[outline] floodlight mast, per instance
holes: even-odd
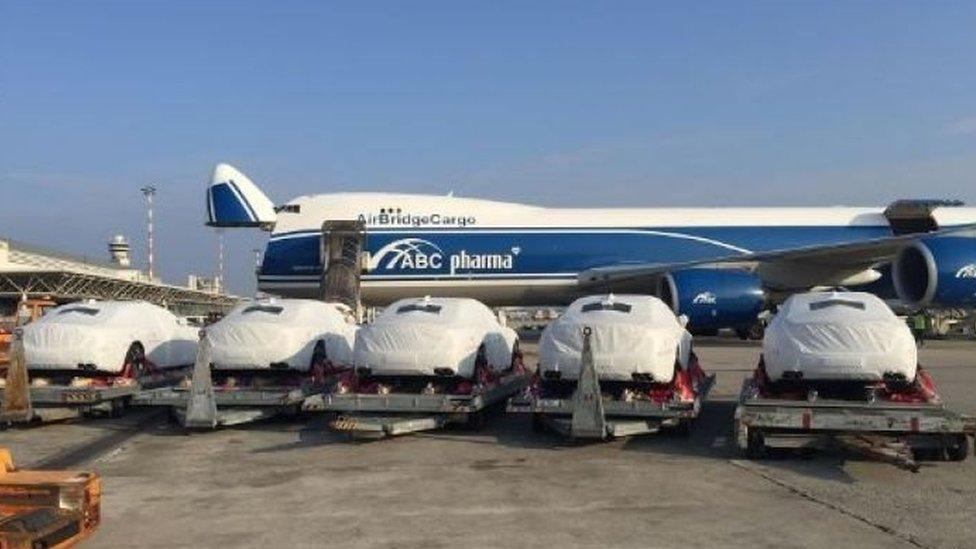
[[[153,213],[153,199],[157,190],[154,185],[147,185],[140,189],[145,198],[147,210],[147,262],[148,276],[150,280],[154,278],[154,236]]]

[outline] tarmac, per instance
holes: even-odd
[[[74,420],[0,432],[0,444],[10,448],[21,466],[91,468],[103,475],[102,528],[83,548],[150,547],[353,547],[357,548],[518,547],[749,547],[962,548],[976,545],[976,462],[930,462],[917,473],[836,451],[750,462],[739,455],[730,436],[735,395],[758,358],[759,344],[720,339],[703,339],[696,348],[705,369],[718,374],[717,384],[689,438],[661,434],[602,443],[570,443],[550,434],[532,433],[528,417],[494,415],[485,431],[473,432],[460,428],[381,441],[353,443],[328,431],[324,415],[302,420],[277,420],[187,436],[167,422],[165,411],[139,410],[120,419]],[[957,411],[976,415],[976,342],[930,342],[921,350],[921,362],[931,371],[948,406]],[[533,364],[534,344],[522,346]]]

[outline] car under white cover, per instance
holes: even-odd
[[[658,298],[644,295],[609,295],[586,296],[573,302],[560,317],[544,329],[539,345],[539,372],[542,377],[548,372],[558,373],[559,380],[576,380],[580,376],[584,328],[592,330],[591,347],[598,377],[603,380],[631,381],[636,377],[667,384],[674,378],[676,362],[683,368],[688,365],[691,349],[692,337],[671,309]]]
[[[356,337],[354,360],[357,371],[367,371],[373,375],[402,376],[422,376],[449,375],[472,378],[479,353],[483,354],[486,366],[496,373],[511,368],[518,338],[514,330],[501,325],[490,309],[476,300],[465,298],[436,298],[426,297],[399,300],[387,307],[371,324],[360,329]]]
[[[166,368],[188,365],[194,363],[198,341],[198,330],[166,309],[143,301],[101,301],[89,300],[56,307],[23,328],[24,350],[28,368],[32,370],[82,370],[118,374],[122,372],[132,353],[140,354],[155,367]]]
[[[337,367],[351,366],[353,345],[357,328],[350,309],[342,304],[300,299],[271,299],[248,302],[238,305],[222,319],[205,330],[211,345],[211,362],[216,370],[256,370],[280,368],[304,372],[309,370],[317,359]]]
[[[763,344],[763,358],[766,375],[774,382],[786,377],[805,380],[868,381],[881,381],[887,376],[902,377],[908,381],[915,380],[917,365],[917,350],[911,331],[882,300],[872,294],[861,292],[813,292],[793,295],[784,302],[766,329]]]

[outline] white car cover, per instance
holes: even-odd
[[[449,369],[456,375],[468,378],[473,376],[478,349],[483,345],[488,366],[495,371],[503,371],[511,366],[513,348],[518,340],[515,331],[501,325],[490,309],[476,300],[464,298],[426,298],[401,299],[388,307],[371,324],[360,329],[357,334],[354,352],[356,368],[369,368],[374,375],[435,375],[435,369]]]
[[[164,308],[143,301],[98,301],[90,300],[60,306],[52,309],[39,319],[23,327],[23,340],[27,367],[32,370],[54,370],[77,369],[83,365],[106,373],[121,373],[129,347],[134,343],[142,344],[147,359],[160,368],[188,365],[194,363],[198,341],[197,330]]]
[[[633,380],[633,374],[650,374],[656,382],[669,383],[673,379],[676,359],[684,368],[688,363],[691,350],[691,336],[669,307],[656,297],[641,295],[611,295],[590,296],[578,299],[569,306],[563,315],[546,327],[539,342],[540,374],[549,371],[559,371],[561,379],[577,380],[580,374],[583,342],[583,328],[588,327],[592,330],[591,343],[598,378],[605,380]]]
[[[910,330],[881,299],[869,293],[855,292],[815,292],[793,295],[785,301],[767,328],[763,343],[763,353],[766,372],[769,378],[774,381],[781,379],[785,372],[801,372],[804,380],[882,380],[885,373],[902,374],[909,380],[915,379],[917,364],[917,350]]]
[[[207,337],[211,344],[211,361],[215,369],[270,369],[272,364],[286,364],[289,369],[305,372],[309,370],[316,345],[321,341],[325,347],[326,359],[338,366],[351,366],[353,345],[357,328],[351,310],[343,304],[300,299],[271,299],[241,303],[218,322],[206,328]]]

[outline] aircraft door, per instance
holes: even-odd
[[[360,221],[327,221],[323,223],[321,245],[322,277],[320,287],[320,299],[327,302],[341,302],[352,308],[357,313],[357,318],[361,317],[361,298],[360,285],[364,262],[364,251],[366,232],[364,223]]]

